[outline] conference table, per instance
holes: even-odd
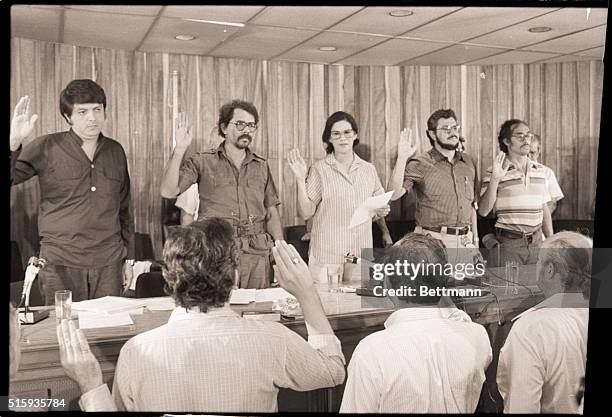
[[[523,285],[507,287],[503,280],[504,268],[489,268],[486,273],[487,287],[492,294],[455,300],[457,307],[464,309],[474,321],[485,326],[493,346],[493,361],[487,372],[487,377],[477,411],[490,412],[501,412],[502,403],[495,382],[498,353],[511,327],[511,318],[541,301],[544,297],[535,285],[535,265],[521,266],[519,280]],[[18,375],[10,382],[10,394],[20,398],[41,398],[64,399],[67,409],[78,409],[79,390],[77,384],[67,377],[60,362],[54,313],[52,310],[49,317],[33,325],[22,325],[21,350],[22,354]],[[384,329],[384,322],[394,310],[393,305],[388,299],[376,298],[376,306],[371,306],[374,297],[363,297],[353,293],[331,293],[322,288],[319,293],[328,318],[335,333],[340,340],[347,365],[358,342],[371,333]],[[111,328],[90,329],[86,332],[93,354],[99,359],[105,382],[111,387],[118,355],[123,344],[133,336],[165,324],[172,311],[150,311],[145,307],[140,314],[131,314],[134,325]],[[279,411],[328,411],[337,412],[340,408],[344,384],[337,387],[304,392],[281,389],[278,398]],[[281,319],[282,323],[305,338],[307,334],[303,319],[299,316],[292,319]],[[232,307],[239,311],[269,311],[272,307],[272,302]],[[195,412],[204,412],[209,410],[191,410]]]

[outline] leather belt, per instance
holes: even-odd
[[[500,228],[496,228],[498,235],[508,238],[513,239],[526,239],[528,243],[532,242],[537,233],[540,233],[541,228],[535,231],[527,233]]]
[[[422,227],[421,225],[422,229],[444,234],[455,235],[464,235],[470,232],[470,226],[456,227],[438,226],[440,227]]]

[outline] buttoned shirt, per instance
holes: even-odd
[[[472,217],[475,207],[477,193],[479,189],[476,165],[471,157],[467,153],[455,152],[452,163],[436,149],[432,148],[428,153],[411,158],[406,164],[403,187],[407,193],[414,189],[416,193],[416,204],[415,221],[418,226],[425,227],[451,226],[460,227],[471,225]]]
[[[338,385],[345,379],[344,358],[339,340],[332,334],[308,336],[308,343],[300,336],[279,323],[266,321],[243,319],[226,305],[206,313],[178,308],[174,310],[167,324],[129,339],[121,350],[114,379],[113,396],[119,410],[137,411],[212,412],[277,412],[277,394],[280,387],[303,391]]]
[[[547,167],[539,163],[529,160],[527,162],[527,174],[509,160],[508,170],[499,182],[496,199],[493,209],[498,217],[494,227],[527,233],[540,229],[543,219],[543,206],[551,200],[547,180]],[[490,182],[492,167],[489,167],[484,175],[480,195],[484,195]]]
[[[468,316],[454,308],[422,307],[399,309],[385,321],[385,330],[374,333],[363,339],[355,349],[348,367],[348,376],[340,412],[351,413],[471,413],[475,411],[485,377],[485,371],[492,358],[490,342],[484,327],[471,321]]]
[[[280,204],[277,191],[268,165],[265,159],[253,152],[247,148],[245,158],[238,169],[230,159],[225,150],[225,141],[220,144],[218,148],[196,153],[182,162],[179,173],[179,190],[181,194],[193,184],[197,182],[200,201],[198,218],[211,217],[221,217],[229,220],[235,225],[237,221],[241,224],[260,222],[264,221],[268,208]]]
[[[306,184],[308,197],[316,207],[312,225],[309,255],[315,262],[326,264],[340,264],[344,262],[344,256],[348,251],[360,257],[362,248],[373,248],[372,228],[371,219],[360,225],[349,229],[350,222],[355,209],[365,202],[369,196],[381,195],[384,191],[374,165],[365,161],[355,154],[353,161],[346,174],[340,170],[335,156],[332,152],[322,160],[316,162],[310,169]]]
[[[539,305],[524,313],[515,321],[506,341],[500,352],[497,374],[497,382],[500,394],[504,400],[504,413],[577,413],[579,409],[576,397],[580,384],[580,380],[585,374],[587,345],[588,315],[588,303],[580,293],[554,295]]]
[[[130,183],[126,157],[122,146],[117,142],[100,134],[94,155],[91,161],[82,148],[83,141],[73,130],[38,137],[21,150],[12,153],[11,185],[16,185],[38,175],[40,190],[40,206],[38,216],[38,227],[41,240],[40,256],[46,259],[50,264],[81,268],[98,268],[114,263],[123,256],[133,229],[133,220],[129,213],[130,195]]]

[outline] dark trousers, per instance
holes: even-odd
[[[500,244],[500,266],[505,266],[506,261],[516,261],[519,265],[532,264],[537,263],[539,250],[542,243],[542,234],[540,230],[536,231],[532,238],[514,238],[503,235],[497,228],[496,233],[496,237]]]
[[[39,272],[38,276],[40,288],[45,300],[45,305],[54,305],[54,291],[67,290],[72,290],[72,299],[74,302],[106,296],[120,296],[122,289],[122,261],[120,260],[112,264],[98,268],[92,268],[88,269],[69,267],[57,265],[48,265]]]

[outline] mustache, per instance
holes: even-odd
[[[251,135],[247,134],[243,134],[238,137],[238,140],[243,139],[249,139],[247,140],[252,141],[252,139]]]

